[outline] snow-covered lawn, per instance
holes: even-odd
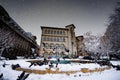
[[[49,73],[45,74],[38,74],[30,73],[30,74],[26,80],[61,80],[59,79],[64,80],[120,80],[120,71],[116,71],[115,69],[111,68],[112,69],[102,71],[102,72],[85,73],[79,72],[67,75],[68,74],[47,74]],[[18,76],[23,72],[21,71],[12,70],[11,67],[12,64],[21,64],[19,65],[23,68],[26,68],[38,70],[47,70],[45,69],[50,67],[48,65],[38,66],[33,66],[29,68],[30,63],[25,61],[29,61],[30,60],[25,60],[25,59],[23,60],[7,60],[9,61],[4,60],[0,61],[0,74],[3,73],[4,80],[16,80]],[[76,63],[72,63],[70,64],[60,64],[58,65],[59,71],[74,71],[81,70],[83,68],[95,69],[96,68],[103,68],[107,66],[104,66],[102,67],[97,64],[93,63],[86,64]],[[114,64],[119,64],[120,66],[120,61],[110,61]],[[4,67],[1,65],[5,62],[7,64],[9,64],[5,66],[7,67]],[[55,66],[54,68],[53,66],[52,70],[56,70]],[[56,65],[54,64],[53,64],[54,66]]]

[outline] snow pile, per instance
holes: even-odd
[[[109,61],[114,65],[120,65],[120,61]]]
[[[110,70],[106,70],[102,72],[86,73],[79,72],[72,74],[66,75],[68,74],[43,74],[45,75],[41,74],[42,75],[38,74],[31,73],[26,80],[61,80],[59,79],[64,80],[120,80],[120,71],[116,71],[115,69],[111,68]],[[11,67],[12,64],[21,64],[19,65],[23,68],[29,68],[30,63],[25,61],[30,61],[28,60],[11,60],[7,61],[3,60],[5,61],[0,61],[0,74],[3,73],[4,80],[15,80],[19,77],[18,76],[23,72],[21,71],[12,70]],[[72,64],[58,64],[58,67],[60,71],[69,71],[80,70],[82,68],[87,68],[92,69],[99,68],[101,67],[97,64],[92,63],[88,64],[74,63],[70,63]],[[49,68],[48,65],[45,65],[41,66],[32,66],[30,69],[46,70],[44,69]],[[112,63],[116,64],[120,64],[120,61],[113,61]],[[1,66],[5,63],[7,64],[6,67]],[[57,69],[54,67],[53,70]],[[54,65],[55,67],[55,64],[53,64]]]

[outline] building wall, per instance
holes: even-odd
[[[77,50],[78,56],[86,56],[87,54],[87,52],[85,50],[84,40],[84,36],[77,36],[76,39],[77,46]]]

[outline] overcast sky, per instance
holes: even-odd
[[[90,31],[94,34],[102,33],[105,32],[106,26],[108,23],[110,14],[112,14],[117,1],[120,1],[118,0],[0,0],[0,5],[1,5],[6,9],[9,14],[24,30],[33,34],[37,36],[37,40],[38,44],[40,44],[41,32],[40,26],[44,26],[59,27],[65,27],[66,25],[73,24],[76,26],[75,33],[76,31],[76,36],[82,35],[87,32]]]

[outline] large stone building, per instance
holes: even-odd
[[[52,56],[63,56],[68,55],[69,57],[73,57],[79,55],[77,54],[78,50],[77,52],[77,47],[75,33],[74,29],[75,31],[75,27],[72,23],[71,25],[65,26],[65,28],[50,27],[42,26],[41,27],[42,32],[41,37],[40,53],[40,55],[43,55],[47,57]],[[77,41],[79,41],[78,39]]]
[[[36,37],[31,35],[29,32],[29,34],[26,32],[13,20],[2,6],[0,6],[0,57],[3,56],[10,59],[15,59],[17,55],[18,56],[29,56],[31,55],[33,48],[36,52],[37,54],[38,52],[38,50],[39,48],[35,40],[36,40]]]

